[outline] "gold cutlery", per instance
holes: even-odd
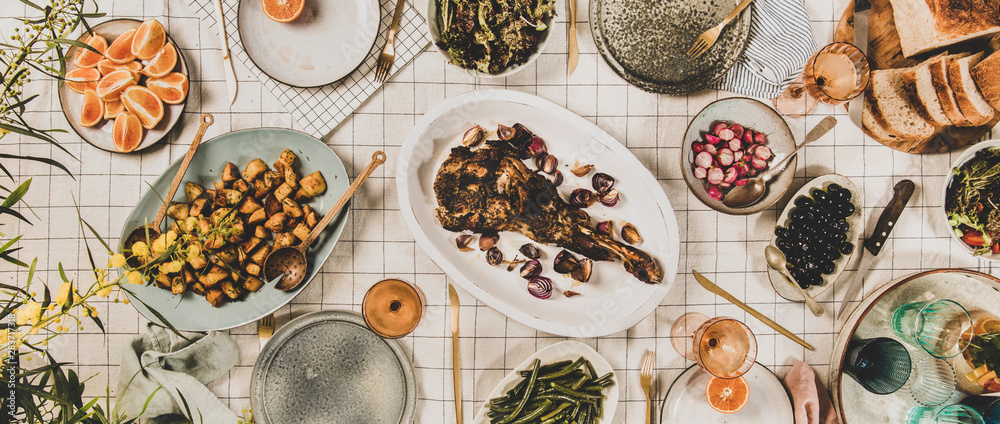
[[[567,76],[571,75],[575,70],[578,60],[578,50],[576,24],[576,0],[567,0],[568,8],[568,47]]]
[[[449,291],[449,298],[451,313],[451,324],[453,355],[453,374],[455,397],[456,418],[458,424],[462,424],[463,420],[462,405],[461,372],[460,364],[458,332],[459,324],[459,309],[460,307],[458,295],[453,286],[449,283],[448,287]]]
[[[222,50],[222,56],[230,103],[232,105],[235,101],[237,94],[237,80],[230,56],[230,52],[227,34],[225,28],[225,21],[222,7],[221,0],[215,0],[216,16],[219,27],[219,33]]]
[[[388,77],[392,68],[395,56],[394,51],[394,45],[395,35],[397,31],[401,17],[405,0],[397,0],[397,1],[389,31],[386,44],[379,56],[376,67],[376,72],[375,76],[376,82],[384,82]]]
[[[642,359],[640,370],[640,385],[644,395],[646,404],[645,423],[650,424],[651,422],[652,407],[651,400],[651,387],[654,365],[655,352],[647,350]]]
[[[261,318],[258,322],[258,330],[259,342],[261,350],[274,333],[274,317],[273,313]]]
[[[742,12],[753,0],[743,0],[725,19],[716,26],[707,30],[698,37],[687,53],[691,59],[697,58],[715,44],[722,30]]]
[[[810,350],[815,350],[814,347],[764,315],[737,299],[717,285],[712,282],[694,269],[693,274],[700,285],[709,291],[734,304],[778,332],[806,348]]]

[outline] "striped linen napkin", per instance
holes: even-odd
[[[751,6],[752,19],[747,47],[740,60],[714,87],[757,98],[775,98],[802,72],[805,62],[817,49],[810,22],[801,0],[756,0]]]

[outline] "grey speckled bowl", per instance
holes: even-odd
[[[752,5],[742,12],[740,16],[723,30],[717,42],[697,59],[688,59],[686,52],[701,33],[722,21],[737,5],[737,0],[592,0],[590,6],[590,22],[594,39],[600,53],[613,70],[628,82],[646,91],[677,95],[688,94],[705,88],[721,78],[736,63],[746,47],[750,27]]]
[[[412,365],[398,340],[384,340],[367,328],[361,315],[350,311],[322,311],[308,314],[291,321],[274,334],[257,359],[251,381],[251,403],[256,421],[263,424],[407,424],[412,422],[416,397]]]

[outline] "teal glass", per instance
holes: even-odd
[[[882,337],[878,338],[853,340],[849,345],[842,370],[856,381],[869,392],[880,395],[884,395],[893,393],[900,389],[908,380],[911,372],[911,359],[905,347],[897,341],[889,338]]]
[[[947,360],[931,357],[926,357],[914,363],[910,379],[908,383],[911,395],[920,405],[931,407],[942,405],[950,399],[955,390],[957,383],[955,370]]]
[[[966,405],[974,409],[982,416],[985,423],[988,424],[1000,424],[1000,398],[993,396],[970,396],[965,398],[961,402],[961,404]]]
[[[984,424],[983,418],[976,410],[969,406],[960,404],[954,404],[943,407],[936,408],[920,406],[916,406],[909,411],[906,418],[906,424]]]
[[[890,321],[892,332],[906,342],[914,346],[921,348],[934,357],[944,359],[951,358],[959,355],[968,345],[962,341],[961,334],[972,326],[972,321],[968,312],[959,303],[946,299],[911,303],[900,306],[894,311]]]

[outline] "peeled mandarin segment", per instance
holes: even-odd
[[[94,33],[85,43],[98,51],[96,52],[81,48],[74,61],[74,65],[79,68],[93,68],[103,59],[103,55],[108,47],[107,40],[102,36]]]
[[[82,94],[89,90],[96,90],[100,78],[100,74],[98,70],[94,68],[76,68],[66,73],[65,78],[65,84],[72,90],[78,93]]]
[[[97,95],[95,91],[89,90],[83,94],[83,101],[81,106],[80,125],[84,127],[91,127],[96,125],[104,119],[104,104]]]
[[[164,107],[162,102],[152,91],[145,87],[139,86],[131,86],[126,89],[121,98],[127,110],[138,117],[144,128],[151,129],[155,127],[163,117],[164,113]]]
[[[134,151],[141,143],[143,138],[143,128],[138,117],[127,112],[121,112],[116,115],[112,130],[112,138],[116,149],[120,152],[126,153]]]
[[[105,114],[104,117],[106,119],[115,119],[117,115],[125,110],[124,104],[119,100],[114,100],[104,101]]]
[[[176,72],[172,72],[161,78],[151,78],[146,80],[146,87],[148,88],[165,103],[170,104],[179,104],[184,101],[189,90],[189,82],[187,76],[181,73]]]
[[[143,21],[137,29],[131,43],[131,53],[136,57],[143,60],[148,60],[154,57],[166,42],[166,33],[164,27],[155,19]]]
[[[136,32],[136,28],[131,28],[114,40],[105,52],[105,57],[117,64],[125,64],[134,61],[136,57],[131,50],[131,46]]]
[[[265,14],[271,19],[275,21],[285,23],[293,21],[299,17],[303,10],[304,6],[304,0],[261,0],[262,6]]]
[[[167,43],[160,49],[143,70],[143,73],[151,77],[157,78],[165,76],[175,68],[178,60],[178,56],[175,48],[171,43]]]
[[[137,79],[128,69],[119,69],[103,77],[98,84],[97,89],[98,96],[103,100],[111,100],[115,99],[127,88],[136,84]]]

